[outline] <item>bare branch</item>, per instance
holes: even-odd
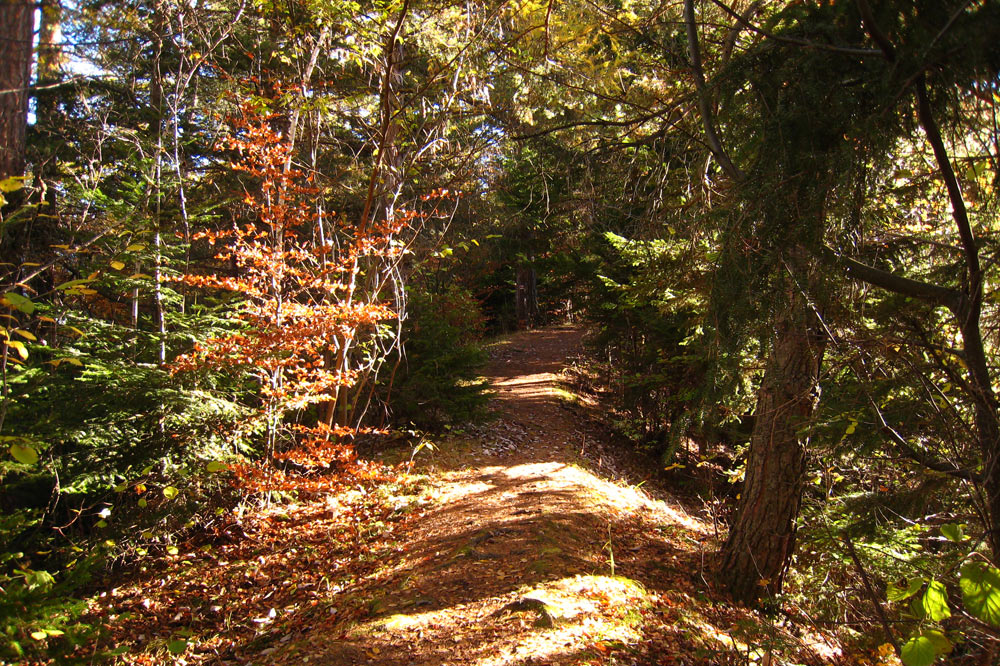
[[[706,87],[699,46],[697,29],[694,19],[694,11],[693,0],[685,0],[684,13],[687,32],[689,54],[698,96],[698,104],[707,142],[715,158],[728,176],[734,180],[742,180],[744,176],[743,172],[732,162],[722,145],[714,126],[712,110]]]
[[[944,306],[956,315],[962,310],[964,302],[963,294],[957,290],[915,280],[866,265],[838,254],[831,248],[824,246],[821,253],[823,259],[841,268],[848,277],[906,296],[912,297],[934,305]]]
[[[866,0],[855,0],[861,15],[863,25],[868,33],[879,47],[887,60],[891,62],[896,62],[896,57],[895,50],[891,42],[876,24],[873,13],[870,6]]]
[[[918,116],[928,141],[932,147],[942,178],[945,183],[952,209],[952,215],[958,229],[969,271],[970,295],[980,290],[982,276],[977,244],[974,237],[961,188],[951,163],[941,135],[931,110],[926,87],[926,77],[922,75],[919,80],[917,88],[918,106]]]

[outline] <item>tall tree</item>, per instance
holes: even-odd
[[[947,85],[980,85],[995,75],[989,51],[992,8],[959,3],[952,6],[883,8],[893,28],[885,33],[874,22],[866,2],[785,6],[760,28],[733,8],[723,6],[735,30],[747,29],[766,37],[733,58],[721,80],[731,93],[721,112],[727,118],[728,135],[721,138],[713,123],[714,104],[700,70],[693,0],[686,0],[686,13],[692,62],[706,142],[734,184],[735,222],[720,265],[749,287],[739,291],[751,304],[771,289],[785,294],[771,320],[770,353],[760,388],[743,493],[723,554],[723,576],[735,597],[752,603],[763,593],[780,591],[782,576],[790,562],[805,471],[804,454],[810,431],[809,417],[818,394],[818,370],[822,346],[818,315],[824,297],[815,276],[824,239],[834,229],[852,228],[850,219],[833,219],[831,211],[851,207],[836,201],[854,201],[858,190],[849,187],[849,174],[892,161],[899,140],[910,140],[907,118],[915,116],[932,150],[938,174],[946,192],[965,259],[962,286],[917,288],[915,282],[895,281],[897,293],[929,299],[952,310],[962,335],[974,423],[987,479],[996,467],[997,418],[980,323],[984,279],[969,214],[932,108],[932,99],[947,99]],[[848,274],[888,288],[894,280],[852,264]],[[738,299],[720,302],[730,321],[739,319]],[[987,502],[995,513],[997,494],[987,481]],[[934,97],[927,88],[932,71],[940,85]],[[905,56],[898,56],[893,39],[906,43]],[[724,149],[728,139],[738,159],[730,160]],[[899,103],[912,94],[913,108]],[[996,546],[993,527],[987,537]]]
[[[978,457],[976,466],[982,473],[972,477],[985,491],[986,537],[995,558],[1000,558],[1000,423],[993,365],[990,360],[983,319],[988,266],[984,265],[977,221],[983,225],[990,217],[967,200],[954,152],[942,131],[938,116],[942,109],[955,111],[954,129],[959,133],[972,132],[974,123],[983,122],[967,110],[969,97],[976,97],[985,85],[988,90],[1000,70],[998,8],[992,3],[970,9],[967,3],[927,12],[922,16],[892,16],[883,9],[877,15],[865,0],[857,0],[861,22],[890,69],[894,71],[908,62],[919,62],[919,69],[905,80],[903,88],[909,98],[903,112],[912,110],[932,157],[932,170],[942,185],[936,196],[945,199],[960,251],[951,283],[935,284],[878,269],[828,251],[826,256],[841,267],[849,277],[948,311],[960,335],[957,344],[964,371],[949,371],[963,389],[971,408],[970,431]],[[907,450],[911,444],[899,442]]]
[[[33,34],[35,3],[24,0],[3,0],[0,4],[0,180],[10,177],[23,175],[25,167],[26,129],[33,46]]]
[[[728,206],[733,213],[722,264],[735,268],[718,274],[715,298],[722,320],[742,325],[739,311],[731,313],[733,282],[739,282],[737,302],[753,301],[768,324],[762,337],[767,356],[765,371],[759,385],[742,494],[722,552],[720,573],[731,594],[740,601],[756,603],[761,596],[779,593],[794,550],[798,517],[805,480],[809,427],[819,394],[819,381],[825,343],[813,302],[818,275],[808,247],[824,224],[823,206],[829,175],[828,154],[837,144],[822,145],[821,137],[790,130],[789,125],[800,120],[805,108],[816,102],[816,90],[796,84],[794,69],[772,70],[762,67],[751,73],[751,83],[762,108],[741,116],[739,135],[733,138],[747,165],[741,168],[726,150],[715,124],[715,103],[705,82],[694,0],[686,0],[684,12],[690,62],[705,142],[724,175],[733,183]],[[738,97],[731,102],[740,108],[726,110],[740,116],[751,102]],[[736,35],[743,30],[737,22],[731,29]]]

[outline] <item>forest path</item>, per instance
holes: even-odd
[[[118,650],[117,664],[453,665],[486,666],[600,664],[743,664],[760,661],[778,636],[797,653],[794,663],[821,664],[837,653],[802,632],[792,634],[716,600],[708,581],[706,560],[717,547],[714,529],[647,477],[656,467],[651,461],[633,460],[598,425],[603,406],[572,388],[563,371],[580,349],[582,331],[568,326],[516,333],[494,345],[487,374],[495,391],[494,418],[479,426],[456,429],[416,453],[416,463],[406,472],[413,450],[405,443],[381,454],[394,466],[389,474],[338,493],[222,515],[146,559],[125,579],[112,580],[91,605],[91,620],[107,628],[106,647]]]
[[[581,399],[568,389],[561,374],[570,359],[580,352],[582,331],[568,326],[516,333],[495,346],[487,375],[496,394],[493,405],[497,418],[474,431],[448,438],[417,467],[432,483],[433,507],[411,524],[401,550],[406,555],[391,565],[369,606],[370,616],[347,631],[344,641],[313,640],[304,652],[321,664],[536,664],[635,663],[618,652],[640,653],[639,644],[657,639],[642,630],[647,616],[665,608],[658,591],[689,589],[691,576],[699,576],[701,546],[711,528],[669,499],[654,499],[634,486],[609,480],[588,468],[614,465],[598,453],[596,466],[587,456],[588,447],[595,451],[602,433],[573,405]],[[653,663],[671,663],[665,652]]]

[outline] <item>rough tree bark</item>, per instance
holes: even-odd
[[[795,544],[796,526],[804,484],[806,465],[805,436],[802,431],[808,424],[818,401],[819,389],[818,378],[824,350],[824,340],[816,331],[818,323],[803,295],[790,284],[788,305],[779,313],[774,324],[771,349],[758,396],[743,489],[736,516],[722,551],[721,577],[735,600],[755,605],[763,595],[779,593]]]
[[[22,0],[0,0],[0,81],[0,179],[23,175],[25,167],[25,157],[27,116],[32,53],[32,43],[35,3]]]

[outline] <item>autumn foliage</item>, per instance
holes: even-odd
[[[401,214],[392,219],[352,224],[342,216],[318,217],[313,204],[322,193],[314,184],[315,174],[306,174],[292,165],[291,148],[277,128],[281,116],[263,114],[247,101],[231,121],[232,132],[221,147],[233,151],[239,158],[230,166],[249,177],[244,201],[254,219],[222,231],[203,231],[194,236],[220,248],[215,258],[231,272],[181,276],[179,281],[189,286],[234,292],[240,295],[237,317],[243,325],[237,333],[208,340],[172,364],[174,373],[208,367],[250,373],[259,385],[258,424],[266,434],[264,460],[233,465],[238,478],[249,488],[258,490],[300,488],[334,483],[330,474],[311,481],[289,471],[336,470],[341,477],[369,473],[373,470],[356,459],[351,442],[360,429],[350,408],[357,395],[351,391],[370,366],[370,356],[360,350],[380,333],[379,326],[398,315],[382,296],[388,278],[405,246],[397,238],[413,215]]]

